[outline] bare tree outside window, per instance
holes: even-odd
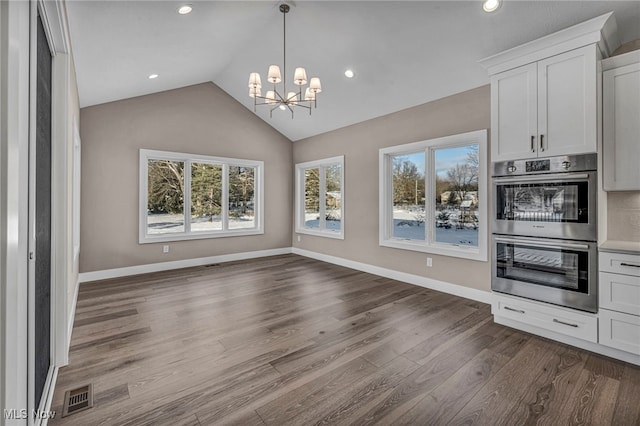
[[[185,227],[184,208],[184,162],[164,160],[149,160],[148,165],[148,191],[147,208],[149,217],[147,226],[149,234],[184,232]]]

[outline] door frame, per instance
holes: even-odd
[[[1,356],[0,409],[19,410],[27,408],[28,381],[27,357],[28,353],[27,322],[28,294],[28,234],[29,100],[29,27],[30,5],[26,2],[2,2],[0,4],[0,120],[0,266],[1,273],[0,282],[2,292],[0,313],[2,325],[0,343]],[[27,424],[26,419],[16,419],[12,424]],[[10,423],[3,415],[0,419],[0,425]]]
[[[37,15],[40,15],[52,57],[51,111],[51,276],[50,357],[51,361],[41,400],[34,401],[35,357],[35,302],[34,298],[35,290],[34,272],[36,258],[29,261],[29,290],[28,395],[28,411],[36,410],[45,413],[50,409],[54,391],[58,368],[67,364],[69,343],[68,326],[68,295],[71,266],[69,232],[69,219],[71,215],[69,208],[69,163],[68,159],[71,145],[69,138],[69,84],[70,60],[66,13],[63,3],[57,1],[31,0],[30,19],[30,133],[29,144],[30,148],[29,187],[29,253],[35,252],[35,156],[36,130],[35,126],[37,81],[36,65]],[[44,417],[33,419],[31,415],[27,424],[37,425],[43,423]]]
[[[49,410],[58,368],[68,363],[69,333],[69,293],[73,287],[73,244],[70,232],[73,220],[69,202],[73,180],[69,159],[73,149],[73,143],[70,137],[69,98],[71,59],[67,19],[64,3],[60,1],[31,0],[22,2],[0,2],[0,114],[0,325],[0,410],[15,410],[14,419],[9,420],[0,415],[0,424],[38,425],[47,421],[41,418],[33,419],[31,415],[33,409]],[[35,45],[36,17],[39,10],[52,54],[52,205],[51,366],[43,394],[42,403],[37,406],[34,400],[34,305],[33,260],[29,260],[35,229],[30,208],[33,203],[34,174],[31,167],[35,141]]]

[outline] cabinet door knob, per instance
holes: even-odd
[[[535,137],[533,134],[531,137],[531,152],[535,152]]]
[[[545,148],[544,150],[544,145],[543,140],[544,136],[542,133],[540,136],[540,151],[543,152],[544,152]]]

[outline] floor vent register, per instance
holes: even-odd
[[[92,384],[88,384],[65,392],[64,404],[62,416],[63,417],[91,408],[93,405],[93,388]]]

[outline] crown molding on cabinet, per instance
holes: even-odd
[[[617,32],[617,24],[613,12],[608,13],[557,32],[486,58],[478,62],[488,70],[489,75],[495,74],[581,47],[592,44],[597,44],[604,57],[609,57],[620,44]]]

